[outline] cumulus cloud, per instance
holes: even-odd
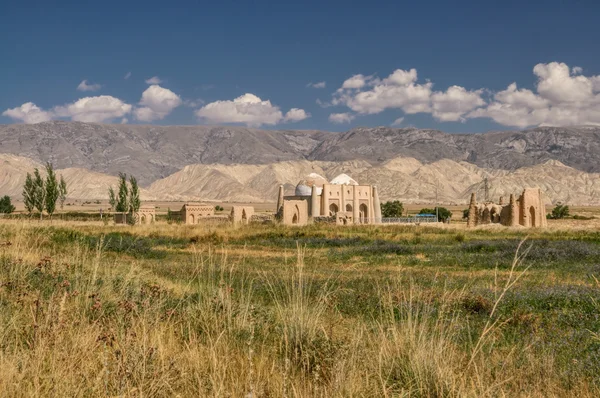
[[[312,82],[307,84],[307,87],[311,88],[315,88],[319,89],[327,87],[326,86],[326,82],[324,81],[321,82],[313,83]]]
[[[152,85],[143,92],[139,104],[142,106],[137,108],[134,111],[135,118],[140,121],[149,122],[162,119],[172,112],[172,110],[181,105],[182,101],[180,97],[170,90],[159,86],[160,85]]]
[[[485,105],[485,101],[481,97],[483,90],[469,91],[462,87],[458,86],[452,86],[444,92],[436,92],[431,95],[431,105],[433,117],[440,121],[464,121],[463,115],[468,112],[478,107]]]
[[[500,124],[518,127],[545,125],[559,126],[588,124],[595,125],[600,125],[600,76],[593,76],[587,77],[580,74],[583,70],[579,67],[570,68],[564,63],[552,62],[547,64],[539,63],[533,69],[533,73],[537,77],[536,92],[525,89],[518,89],[516,83],[512,83],[505,90],[495,93],[492,100],[488,104],[469,113],[466,117],[473,118],[483,117],[490,118]]]
[[[354,115],[350,113],[334,113],[330,114],[328,119],[330,122],[338,124],[349,123],[355,118],[355,115]]]
[[[27,102],[29,103],[25,103],[19,107],[14,108],[5,110],[2,115],[24,123],[30,124],[43,122],[51,120],[53,116],[51,112],[45,111],[40,108],[32,102]]]
[[[310,114],[305,111],[305,110],[297,108],[291,108],[285,115],[283,119],[284,122],[295,122],[304,120],[310,117]]]
[[[95,91],[99,90],[102,86],[99,84],[88,84],[87,80],[84,80],[78,85],[77,90],[85,92],[90,91]]]
[[[157,76],[154,76],[144,81],[150,85],[157,85],[162,83],[164,81],[161,79]]]
[[[371,76],[355,75],[345,81],[340,89],[335,92],[332,105],[343,105],[360,114],[375,114],[391,108],[401,109],[408,114],[431,111],[430,100],[432,92],[432,83],[417,84],[417,72],[414,68],[408,71],[397,70],[383,80]]]
[[[311,115],[301,109],[293,108],[284,115],[278,107],[274,105],[268,100],[263,100],[251,93],[247,93],[232,100],[215,101],[204,106],[195,112],[196,116],[209,123],[241,123],[251,127],[258,127],[262,125],[273,125],[283,122],[292,122],[305,119]]]
[[[82,98],[75,102],[53,108],[53,114],[59,117],[68,117],[75,121],[88,122],[104,122],[123,117],[127,114],[131,112],[132,106],[123,102],[119,99],[111,96],[103,95],[104,96],[88,97]]]

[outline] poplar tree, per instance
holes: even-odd
[[[51,218],[56,209],[56,203],[60,195],[59,185],[52,164],[48,162],[45,167],[47,176],[46,177],[45,187],[44,206],[46,211]]]
[[[33,179],[30,173],[27,174],[22,194],[26,211],[31,215],[32,212],[35,206],[35,199],[34,201],[35,193],[35,188],[34,184]]]
[[[64,208],[64,203],[66,199],[68,192],[67,188],[67,184],[62,175],[61,175],[60,179],[59,188],[59,198],[61,210]]]
[[[128,212],[128,195],[129,191],[127,185],[126,174],[120,172],[119,177],[120,181],[119,182],[119,188],[117,201],[115,209],[118,212]]]
[[[43,217],[43,211],[45,207],[45,196],[46,194],[44,185],[44,181],[41,176],[39,170],[35,167],[34,172],[33,182],[34,190],[33,188],[34,193],[33,197],[34,207],[39,211],[40,215],[40,221]]]
[[[114,210],[116,206],[116,199],[115,192],[112,186],[110,186],[109,189],[109,203],[111,210]]]
[[[129,193],[129,197],[130,213],[134,213],[138,212],[141,205],[141,203],[139,195],[139,189],[136,178],[132,176],[130,178],[130,185],[131,187]]]

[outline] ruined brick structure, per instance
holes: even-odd
[[[471,198],[469,206],[467,226],[472,227],[479,225],[498,223],[505,226],[518,226],[542,228],[547,226],[545,203],[544,204],[543,194],[540,188],[526,188],[517,200],[512,193],[508,204],[504,204],[504,199],[501,197],[498,204],[491,202],[477,204],[475,192],[471,194]]]

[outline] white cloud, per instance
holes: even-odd
[[[184,100],[183,104],[188,107],[193,108],[197,108],[204,104],[206,102],[200,98],[197,99],[193,100],[187,99],[189,100]]]
[[[125,118],[122,118],[120,123],[123,124],[127,124],[128,122],[128,118],[124,117]]]
[[[103,95],[104,96],[88,97],[82,98],[75,102],[61,106],[55,107],[53,110],[54,115],[61,117],[68,117],[75,121],[88,122],[104,122],[123,117],[127,114],[131,112],[132,106],[125,103],[119,99],[111,96]]]
[[[157,85],[162,83],[163,81],[158,76],[154,76],[144,81],[146,82],[146,83],[150,85]]]
[[[328,118],[330,122],[338,124],[349,123],[355,118],[355,115],[354,115],[350,113],[331,113]]]
[[[345,81],[344,82],[342,86],[342,89],[359,89],[365,86],[366,84],[366,80],[369,78],[362,75],[363,74],[359,74],[353,76]]]
[[[468,91],[464,88],[459,86],[452,86],[445,92],[436,92],[432,94],[431,98],[432,116],[440,121],[464,121],[463,115],[468,112],[478,107],[485,105],[485,101],[481,98],[482,90],[472,91]]]
[[[196,116],[209,123],[240,123],[245,124],[251,127],[258,127],[262,125],[274,125],[282,122],[302,120],[309,116],[304,110],[296,108],[292,109],[284,116],[279,108],[271,103],[268,99],[264,101],[253,94],[247,93],[233,100],[215,101],[204,106],[195,112]]]
[[[417,74],[415,68],[409,71],[397,70],[386,78],[382,80],[370,76],[356,75],[346,80],[340,89],[335,92],[332,105],[343,105],[360,114],[375,114],[391,108],[401,109],[406,113],[430,112],[430,101],[432,83],[428,82],[424,84],[416,84]]]
[[[390,125],[395,127],[397,126],[400,126],[403,122],[404,121],[404,117],[399,117],[401,118],[398,118]]]
[[[181,105],[183,102],[179,96],[170,90],[159,86],[160,85],[152,85],[143,92],[139,105],[143,106],[134,110],[134,114],[137,120],[147,122],[149,122],[162,119],[172,112],[172,110]]]
[[[307,84],[307,87],[321,89],[326,87],[326,82],[324,81],[321,82],[313,83],[312,82]]]
[[[130,78],[132,74],[131,72],[127,72],[125,76],[124,77],[125,81],[126,80]]]
[[[553,62],[546,64],[538,64],[532,70],[537,77],[536,92],[525,89],[518,89],[516,83],[510,84],[506,89],[495,94],[492,101],[484,107],[475,110],[466,116],[470,118],[484,117],[489,118],[500,124],[524,128],[529,126],[544,125],[560,126],[589,124],[594,125],[600,125],[600,76],[587,77],[582,75],[582,68],[578,67],[570,68],[564,63]]]
[[[85,92],[90,91],[95,91],[99,90],[102,86],[99,84],[88,84],[87,80],[84,80],[78,85],[77,90]]]
[[[305,110],[297,108],[291,108],[285,115],[283,121],[288,122],[295,122],[299,121],[304,120],[310,117],[310,114],[305,111]]]
[[[29,103],[25,103],[19,107],[14,108],[5,110],[2,115],[28,124],[37,123],[43,122],[51,120],[53,116],[51,112],[45,111],[40,108],[32,102],[27,102]]]

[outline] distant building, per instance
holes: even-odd
[[[137,225],[151,224],[151,223],[155,222],[155,205],[142,205],[137,212],[129,213],[114,213],[114,220],[115,224],[124,224],[131,223]]]
[[[185,203],[182,207],[180,211],[174,211],[170,212],[171,219],[181,221],[182,223],[192,225],[200,223],[202,220],[208,217],[213,217],[215,213],[215,208],[213,205],[198,203]]]
[[[381,208],[376,186],[366,185],[360,185],[346,174],[341,174],[329,182],[323,177],[313,173],[305,179],[300,181],[296,187],[294,195],[284,196],[284,188],[280,185],[277,209],[277,214],[284,225],[306,225],[317,217],[330,217],[335,219],[336,224],[344,225],[353,224],[377,224],[381,222]]]
[[[496,223],[507,226],[513,226],[536,227],[542,228],[547,226],[545,204],[543,199],[543,195],[540,188],[526,188],[517,200],[511,193],[508,205],[504,203],[504,199],[501,197],[498,204],[491,202],[477,204],[475,193],[472,193],[469,208],[467,226],[472,227],[480,225]]]

